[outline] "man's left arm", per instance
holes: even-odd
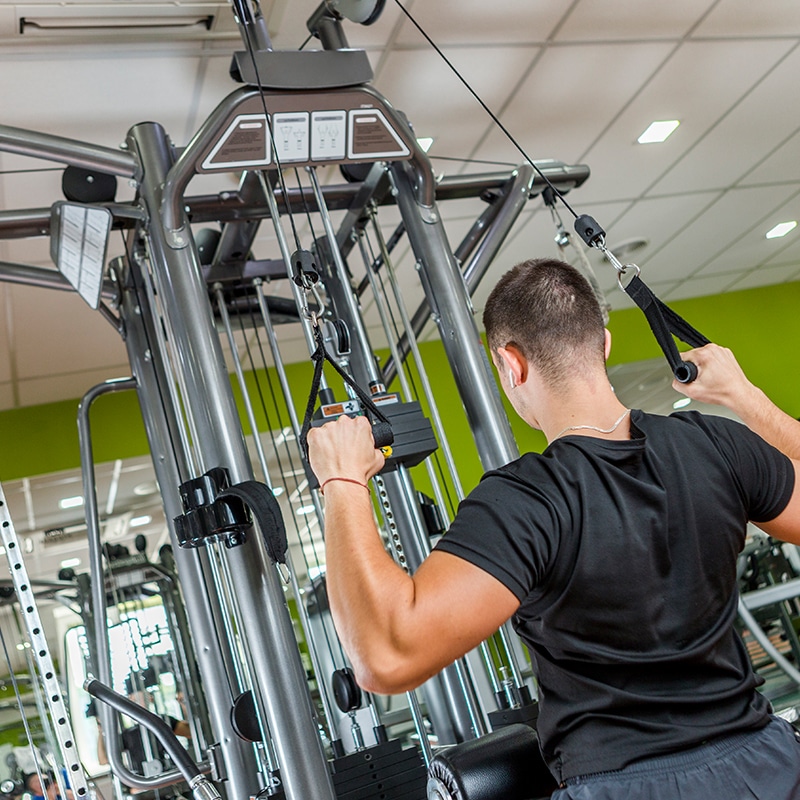
[[[414,688],[483,641],[515,612],[520,601],[504,584],[480,568],[459,557],[436,551],[429,556],[412,577],[387,554],[374,521],[368,482],[383,466],[383,457],[375,448],[369,423],[364,417],[352,419],[345,416],[309,432],[310,463],[325,493],[326,578],[329,601],[336,628],[351,661],[359,684],[369,691],[392,694]]]

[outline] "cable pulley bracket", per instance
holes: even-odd
[[[292,279],[295,284],[305,292],[309,292],[319,279],[319,274],[313,254],[308,250],[302,249],[298,249],[291,255],[292,275]]]
[[[256,481],[245,481],[231,486],[228,470],[218,466],[198,478],[187,481],[179,487],[184,513],[174,519],[176,535],[182,548],[195,548],[203,546],[209,541],[220,540],[229,548],[244,544],[255,519],[264,538],[264,542],[271,561],[280,567],[285,567],[288,545],[286,531],[279,505],[270,487]]]

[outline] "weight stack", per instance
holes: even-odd
[[[337,800],[419,800],[426,796],[427,771],[420,755],[415,748],[403,750],[398,739],[370,747],[335,759],[330,764]]]

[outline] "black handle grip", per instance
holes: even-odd
[[[698,373],[697,365],[690,361],[683,361],[680,365],[676,366],[673,372],[677,381],[684,384],[692,382],[697,379]]]
[[[374,424],[372,428],[372,432],[375,443],[375,447],[378,448],[389,446],[394,442],[394,437],[392,429],[389,423],[379,421]]]

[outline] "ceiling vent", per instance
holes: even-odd
[[[238,38],[239,34],[231,6],[224,2],[116,3],[103,2],[53,3],[38,3],[34,1],[7,7],[0,17],[0,36],[20,38],[28,40],[47,38],[124,38],[141,37],[160,33],[181,39]]]

